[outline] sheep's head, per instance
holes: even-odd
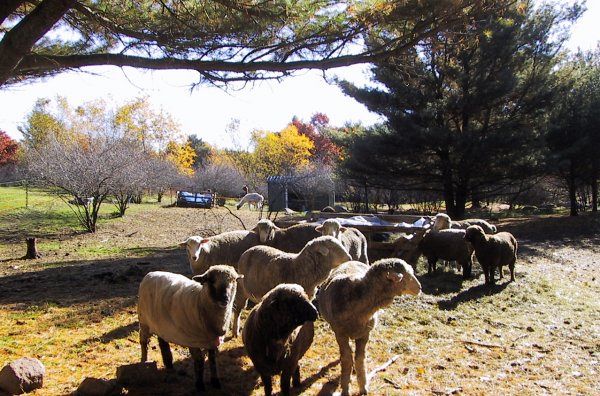
[[[432,229],[435,231],[452,228],[451,227],[451,218],[446,214],[442,213],[438,213],[434,218],[434,221]]]
[[[378,279],[377,283],[381,290],[382,295],[387,295],[391,296],[400,295],[419,295],[421,291],[421,285],[415,275],[412,267],[403,260],[394,258],[384,259],[375,262],[369,269],[366,276],[375,277]]]
[[[312,240],[308,243],[300,254],[304,251],[307,250],[315,254],[317,262],[327,264],[331,269],[353,259],[351,257],[339,240],[331,236],[322,236]]]
[[[178,245],[181,247],[185,247],[187,251],[188,256],[191,261],[198,261],[202,252],[203,251],[208,252],[210,249],[210,239],[199,236],[190,236],[183,242]]]
[[[267,324],[271,326],[276,333],[276,338],[285,338],[297,327],[307,322],[313,322],[317,319],[318,315],[317,309],[309,300],[303,288],[296,284],[280,284],[267,293],[263,298],[259,308],[260,314]]]
[[[231,266],[223,265],[216,265],[209,268],[205,273],[192,277],[193,280],[200,283],[205,287],[207,287],[210,296],[212,300],[218,307],[226,309],[229,305],[233,304],[234,299],[237,287],[237,280],[243,278],[243,275],[239,275]]]
[[[485,233],[481,226],[475,225],[472,226],[470,226],[466,228],[464,239],[469,242],[474,243],[476,243],[480,241],[485,239]]]
[[[254,228],[253,231],[258,233],[260,243],[266,243],[270,241],[274,238],[277,227],[275,225],[271,220],[265,219],[261,219]]]
[[[322,225],[316,227],[315,230],[325,236],[333,236],[334,238],[341,239],[341,234],[346,231],[346,227],[341,226],[340,222],[335,219],[326,219]]]

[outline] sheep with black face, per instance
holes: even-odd
[[[316,308],[312,305],[302,287],[295,284],[281,284],[276,287],[266,294],[262,300],[250,313],[243,329],[242,338],[247,352],[255,367],[262,379],[265,391],[265,395],[269,396],[272,392],[272,376],[280,374],[281,395],[289,395],[290,389],[290,377],[294,387],[300,386],[300,369],[299,362],[312,343],[314,335],[314,322],[318,316]]]
[[[192,280],[182,275],[167,272],[157,271],[148,273],[140,283],[138,306],[139,333],[141,349],[141,361],[146,362],[149,339],[154,334],[158,336],[159,345],[164,365],[168,370],[174,366],[169,343],[174,343],[188,348],[194,360],[194,367],[197,390],[204,390],[203,376],[204,364],[204,351],[208,350],[211,379],[211,383],[216,389],[220,387],[216,363],[216,354],[230,320],[237,286],[237,281],[240,277],[231,266],[219,265],[212,267],[202,275],[195,276]]]

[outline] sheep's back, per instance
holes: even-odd
[[[316,238],[321,236],[321,233],[315,230],[315,229],[318,224],[306,223],[302,224],[297,224],[277,231],[272,241],[268,245],[289,253],[299,253],[307,243]]]
[[[255,232],[243,230],[236,230],[217,235],[210,238],[211,247],[209,253],[203,252],[199,258],[192,266],[194,275],[202,274],[212,266],[221,264],[233,266],[237,271],[238,262],[241,256],[245,251],[259,244],[259,240],[258,236]]]
[[[238,272],[244,276],[241,282],[249,298],[255,302],[257,302],[269,291],[274,287],[280,284],[289,282],[286,276],[285,269],[291,265],[297,254],[283,252],[273,247],[260,245],[252,248],[243,253],[240,259],[239,264]]]
[[[355,260],[360,261],[363,257],[363,250],[366,250],[367,241],[365,236],[358,230],[354,228],[348,227],[341,235],[341,242],[344,247],[348,252],[354,261]]]
[[[147,274],[139,285],[138,318],[141,325],[147,326],[151,334],[155,334],[167,341],[186,347],[207,348],[212,346],[217,335],[208,332],[199,310],[202,298],[202,285],[182,275],[159,271]]]
[[[486,234],[493,234],[497,231],[496,227],[485,220],[481,219],[466,219],[459,221],[452,221],[451,229],[465,229],[472,225],[478,225],[483,229]]]
[[[419,245],[422,254],[428,257],[434,257],[445,260],[457,260],[469,257],[472,252],[472,250],[468,243],[464,240],[465,231],[457,229],[444,229],[446,230],[435,231],[431,231],[426,234]]]

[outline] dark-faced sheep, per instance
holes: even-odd
[[[204,366],[204,350],[208,350],[211,379],[211,385],[220,389],[216,363],[216,354],[230,319],[239,276],[232,267],[221,265],[210,267],[206,273],[196,276],[192,280],[182,275],[159,271],[148,273],[141,282],[139,289],[138,314],[141,351],[141,361],[146,362],[149,339],[154,334],[158,336],[159,345],[164,365],[168,369],[173,369],[173,360],[169,343],[174,343],[188,348],[194,360],[195,382],[197,390],[204,390],[203,374]]]
[[[340,359],[342,368],[341,379],[342,395],[348,395],[351,371],[354,365],[356,372],[360,394],[367,394],[368,388],[365,363],[366,347],[371,330],[377,325],[377,312],[392,303],[395,296],[406,294],[411,295],[418,295],[421,290],[421,285],[415,276],[412,268],[405,262],[399,259],[384,259],[376,262],[370,267],[362,263],[355,261],[347,262],[334,270],[320,288],[317,298],[317,303],[320,314],[330,325],[335,334],[340,352]],[[356,346],[354,360],[349,342],[350,338],[355,340]]]
[[[271,220],[264,219],[259,221],[253,230],[258,234],[260,243],[290,253],[297,253],[301,251],[307,243],[317,237],[321,236],[320,232],[314,230],[318,224],[304,223],[291,226],[287,228],[281,228],[276,226]]]
[[[316,227],[315,230],[322,233],[322,235],[327,235],[332,236],[340,240],[354,261],[355,260],[368,264],[369,264],[367,249],[367,241],[365,236],[357,229],[350,227],[343,227],[337,219],[326,219],[322,225]]]
[[[246,350],[255,367],[262,379],[265,391],[265,395],[269,396],[272,392],[272,376],[280,374],[281,395],[289,395],[291,377],[295,387],[300,386],[300,370],[299,361],[312,344],[314,333],[314,322],[317,318],[317,310],[311,303],[301,286],[293,284],[281,284],[276,287],[266,294],[260,303],[251,311],[243,328],[242,338]]]
[[[485,276],[485,284],[492,284],[495,282],[494,275],[497,267],[501,278],[503,278],[503,266],[508,265],[511,275],[511,281],[515,281],[514,271],[517,255],[518,244],[513,235],[507,232],[502,232],[492,235],[487,235],[480,226],[475,225],[467,228],[464,238],[473,245],[477,259],[481,265]]]

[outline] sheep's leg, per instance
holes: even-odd
[[[336,340],[339,346],[340,351],[341,371],[341,381],[342,395],[345,396],[349,395],[349,388],[350,378],[353,366],[352,351],[350,347],[348,338],[336,335]]]
[[[466,279],[470,278],[472,269],[472,263],[470,260],[468,260],[459,262],[459,263],[462,268],[462,270],[463,278]]]
[[[272,377],[269,375],[265,375],[261,374],[261,380],[262,378],[265,394],[265,396],[271,396],[272,394]]]
[[[141,348],[141,362],[143,363],[147,361],[147,356],[149,340],[150,338],[149,329],[147,326],[140,324],[139,328],[139,340]]]
[[[292,383],[294,387],[298,387],[302,384],[301,383],[300,366],[298,365],[295,370],[292,377]]]
[[[284,368],[284,369],[281,374],[280,379],[280,390],[281,395],[288,396],[290,393],[290,381],[293,371],[291,368]]]
[[[516,257],[513,257],[510,262],[509,265],[510,272],[511,278],[511,282],[516,280],[515,279],[514,271],[515,269]]]
[[[221,384],[219,378],[217,365],[216,361],[217,349],[208,349],[208,356],[210,373],[211,377],[210,382],[212,387],[219,389],[221,389]]]
[[[503,269],[502,265],[499,265],[498,267],[499,275],[499,279],[503,279]]]
[[[243,286],[239,279],[238,281],[238,286],[235,297],[233,309],[232,332],[232,336],[235,338],[239,336],[240,327],[239,324],[239,320],[242,309],[246,306],[247,300]]]
[[[164,366],[168,369],[173,369],[173,359],[169,343],[161,338],[159,337],[158,336],[158,341]]]
[[[428,274],[429,274],[433,273],[436,269],[437,258],[432,257],[428,257],[427,259],[428,263]]]
[[[200,349],[196,348],[189,348],[194,363],[195,385],[196,390],[201,392],[205,391],[205,387],[203,378],[204,370],[204,364],[205,356],[204,352]]]
[[[489,284],[490,283],[489,278],[489,269],[487,265],[483,265],[482,263],[482,266],[484,274],[485,280],[485,284]]]
[[[367,336],[356,340],[355,360],[355,364],[357,377],[359,388],[359,394],[364,395],[368,394],[368,385],[367,380],[365,363],[366,353],[366,346],[370,337],[367,334]]]

